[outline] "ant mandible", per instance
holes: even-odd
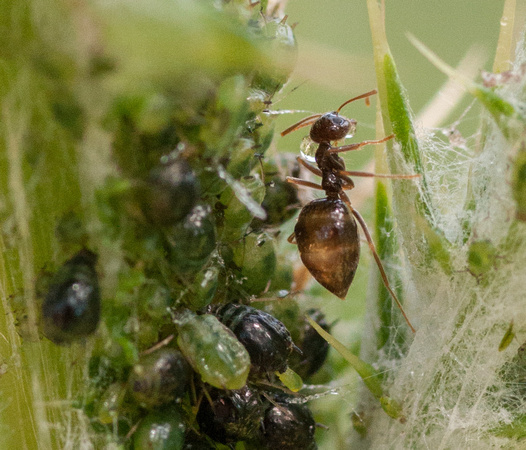
[[[327,197],[312,201],[302,208],[293,232],[287,241],[297,244],[302,261],[314,278],[329,291],[340,298],[344,299],[353,280],[359,261],[360,244],[356,220],[360,224],[380,272],[384,284],[397,305],[413,333],[416,331],[411,324],[389,282],[364,219],[352,205],[345,191],[351,189],[355,186],[350,176],[376,177],[405,179],[420,177],[418,175],[378,174],[346,170],[344,161],[337,153],[357,150],[369,144],[379,144],[394,138],[393,134],[382,139],[365,141],[348,145],[333,147],[330,142],[343,140],[349,132],[354,133],[357,122],[339,115],[340,110],[347,104],[360,99],[367,99],[378,92],[374,90],[345,101],[336,111],[309,116],[283,131],[281,137],[306,126],[311,126],[310,137],[318,146],[315,156],[317,168],[301,157],[297,158],[298,162],[311,172],[322,178],[321,185],[294,177],[287,177],[288,182],[298,185],[325,191]]]

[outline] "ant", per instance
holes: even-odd
[[[325,191],[327,197],[314,200],[304,206],[299,215],[295,228],[288,241],[297,244],[302,261],[313,277],[324,287],[339,298],[344,299],[353,280],[358,265],[360,248],[357,221],[361,226],[380,272],[384,284],[397,305],[413,333],[415,332],[398,299],[391,287],[365,222],[357,210],[353,208],[345,191],[355,188],[351,176],[374,177],[405,179],[420,177],[418,175],[379,174],[346,170],[344,161],[337,153],[357,150],[367,145],[383,143],[395,137],[393,134],[378,140],[368,140],[353,144],[333,147],[330,142],[342,140],[350,133],[354,134],[357,122],[339,115],[340,110],[349,103],[361,99],[369,101],[369,97],[376,94],[376,89],[345,101],[337,110],[323,114],[316,114],[303,119],[282,132],[281,137],[306,126],[311,126],[310,137],[318,146],[315,156],[317,168],[301,157],[297,158],[298,162],[312,173],[323,178],[320,184],[293,177],[287,177],[287,181],[297,185]]]

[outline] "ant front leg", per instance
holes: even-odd
[[[314,189],[320,190],[324,190],[321,185],[305,180],[293,177],[286,177],[287,182],[301,186],[308,187]]]
[[[333,147],[328,150],[329,153],[338,153],[350,151],[357,150],[367,145],[380,144],[385,142],[393,138],[394,138],[394,134],[392,134],[380,140],[368,140],[358,143],[337,147]]]
[[[361,215],[352,207],[349,199],[345,193],[341,191],[340,197],[346,204],[359,223],[364,233],[370,249],[380,272],[381,277],[386,288],[389,292],[402,314],[405,320],[413,333],[417,332],[416,331],[409,320],[399,300],[391,287],[384,269],[367,226]]]
[[[305,160],[299,156],[296,158],[298,162],[308,170],[314,174],[318,176],[322,177],[322,171],[318,168],[309,163]]]

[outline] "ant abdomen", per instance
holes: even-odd
[[[342,200],[331,197],[313,200],[302,209],[295,227],[294,234],[303,263],[316,280],[328,290],[339,298],[344,299],[353,280],[359,260],[360,244],[357,223]]]

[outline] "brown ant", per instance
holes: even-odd
[[[394,178],[402,179],[419,177],[419,175],[377,174],[365,172],[346,171],[344,160],[337,153],[357,150],[366,145],[383,143],[395,137],[390,135],[382,139],[365,141],[348,145],[332,147],[331,142],[344,139],[349,133],[354,133],[357,122],[339,115],[340,110],[347,104],[360,99],[367,99],[378,92],[373,90],[344,102],[336,111],[310,116],[281,132],[282,137],[305,126],[311,126],[310,137],[318,146],[315,156],[317,168],[301,157],[297,158],[298,162],[311,172],[322,178],[321,185],[294,177],[287,177],[287,181],[297,185],[326,191],[326,198],[316,199],[304,206],[300,213],[293,234],[287,239],[291,243],[296,243],[303,263],[315,279],[328,290],[340,298],[344,299],[353,280],[359,261],[360,244],[356,219],[360,224],[379,269],[384,284],[399,308],[412,331],[415,332],[398,299],[391,287],[365,222],[357,210],[352,207],[349,199],[344,191],[352,189],[354,185],[351,176]]]

